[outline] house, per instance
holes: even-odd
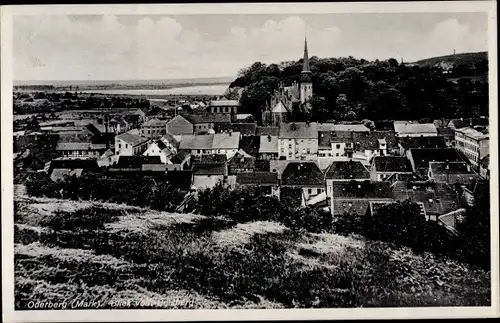
[[[140,155],[147,149],[148,143],[148,139],[140,136],[129,133],[123,133],[115,137],[115,154],[121,156],[129,156]]]
[[[236,180],[236,176],[228,176],[227,163],[224,162],[220,163],[193,163],[192,172],[193,177],[192,184],[197,189],[202,189],[211,188],[215,187],[218,183],[222,183],[226,187],[234,187]]]
[[[426,219],[436,221],[439,216],[456,210],[460,208],[460,205],[457,194],[450,185],[446,183],[428,182],[429,181],[419,182],[406,182],[398,181],[391,185],[392,193],[395,200],[400,201],[410,200],[413,202],[419,202],[423,203],[425,209]]]
[[[490,155],[488,155],[486,156],[480,160],[479,167],[479,173],[483,178],[488,179],[490,178],[490,171],[489,167],[490,159]]]
[[[236,115],[238,112],[239,103],[238,100],[212,100],[214,101],[210,101],[210,112],[214,114],[219,114]]]
[[[490,184],[488,180],[480,179],[475,182],[464,186],[463,189],[462,195],[461,197],[465,205],[469,206],[473,206],[475,198],[475,196],[482,194],[486,194],[489,195],[490,193]]]
[[[333,187],[337,182],[354,181],[365,181],[370,180],[370,173],[360,161],[351,161],[334,161],[327,169],[325,175],[326,183],[326,187],[327,197],[332,198]]]
[[[165,120],[161,120],[154,118],[152,118],[142,124],[140,131],[141,136],[145,137],[146,138],[156,138],[160,137],[166,133],[166,122]]]
[[[255,121],[253,115],[251,114],[246,113],[244,114],[237,114],[236,117],[236,122],[241,122],[247,120]]]
[[[262,189],[265,193],[279,198],[280,194],[278,178],[277,173],[261,171],[257,171],[253,172],[240,173],[236,174],[236,184],[240,186],[247,187],[258,187]]]
[[[173,135],[182,135],[193,134],[194,132],[194,125],[181,115],[177,115],[177,116],[170,120],[166,125],[166,133]]]
[[[352,158],[354,146],[353,132],[349,131],[318,131],[318,158],[327,157],[333,157],[333,160],[343,160],[345,161]]]
[[[278,136],[266,135],[262,135],[264,136],[260,136],[260,143],[258,153],[259,159],[266,160],[275,160],[279,158],[278,147]]]
[[[455,129],[455,148],[465,155],[470,161],[474,168],[479,169],[479,163],[481,159],[489,155],[489,135],[469,127]]]
[[[213,135],[212,148],[212,154],[225,154],[231,156],[235,154],[239,149],[239,145],[241,134],[238,132],[231,132],[227,133],[217,133]]]
[[[376,156],[398,155],[399,151],[397,147],[397,140],[394,131],[373,131],[369,132],[353,132],[354,148],[354,152],[352,156],[353,159],[361,161],[366,166],[370,165],[371,159]]]
[[[143,152],[143,156],[159,156],[163,164],[172,164],[171,160],[170,159],[174,156],[175,152],[168,148],[166,144],[161,140],[157,140],[153,142],[151,142],[148,146],[148,147],[144,153]]]
[[[336,216],[348,213],[349,214],[365,215],[367,212],[371,202],[392,202],[393,200],[389,182],[384,182],[356,181],[342,181],[336,182],[332,189],[332,197],[330,200],[330,211],[333,216]]]
[[[405,155],[407,150],[414,148],[447,148],[446,143],[443,136],[428,136],[426,137],[405,137],[399,138],[398,143],[401,155]]]
[[[430,162],[461,162],[463,161],[455,149],[451,148],[414,148],[407,150],[407,157],[412,167],[412,171],[423,178],[427,178],[428,175],[429,165]]]
[[[432,123],[417,124],[413,123],[398,123],[394,122],[394,129],[397,137],[408,137],[433,136],[437,136],[437,130],[434,124]]]
[[[243,136],[254,136],[256,132],[257,127],[255,123],[238,123],[226,124],[220,123],[222,124],[216,124],[215,127],[215,133],[229,133],[230,131],[234,132],[238,132]]]
[[[452,212],[445,214],[439,216],[437,220],[438,225],[439,225],[445,228],[451,234],[455,236],[456,236],[460,234],[457,227],[465,218],[466,213],[466,209],[462,208]]]
[[[428,175],[429,179],[435,182],[442,182],[451,185],[459,184],[460,185],[468,185],[474,183],[481,178],[480,176],[470,170],[470,166],[464,162],[429,162],[429,171]]]
[[[191,155],[185,150],[179,150],[170,160],[173,165],[179,165],[180,170],[187,170],[191,165],[190,166]]]
[[[453,129],[446,127],[439,127],[437,128],[438,136],[439,136],[443,137],[445,142],[446,147],[454,147],[455,145],[455,133]]]
[[[126,156],[122,155],[118,157],[117,163],[110,166],[109,171],[114,172],[114,171],[125,172],[123,171],[132,172],[140,172],[144,171],[149,172],[154,171],[163,172],[163,174],[166,170],[165,164],[161,160],[160,156]]]
[[[114,154],[114,150],[108,149],[101,155],[97,161],[99,167],[108,167],[117,162],[119,157]]]
[[[186,150],[189,154],[194,155],[211,154],[213,150],[214,135],[200,135],[193,134],[189,135],[183,135],[179,145],[179,150]]]
[[[313,160],[317,159],[318,149],[318,136],[317,123],[301,122],[295,122],[293,123],[282,123],[280,129],[278,147],[278,155],[280,159],[291,160]]]
[[[451,119],[447,125],[447,127],[453,129],[453,130],[462,128],[467,127],[484,126],[488,126],[489,124],[489,119],[484,117],[479,117],[481,118],[469,118]]]
[[[256,158],[246,153],[244,150],[240,149],[235,155],[230,158],[228,164],[228,169],[230,175],[234,174],[252,172],[255,170],[255,162]]]
[[[52,181],[64,180],[65,176],[73,176],[79,177],[83,174],[87,172],[99,172],[99,168],[96,160],[68,159],[55,159],[49,162],[48,162],[45,168],[46,173],[49,174]]]
[[[304,207],[309,199],[325,191],[325,186],[324,175],[321,171],[316,163],[308,161],[309,162],[291,162],[286,166],[281,175],[281,188],[293,188],[301,190],[301,205]]]
[[[375,156],[372,161],[370,172],[372,181],[384,181],[389,178],[395,174],[406,174],[410,175],[413,174],[412,168],[410,163],[406,156]]]
[[[231,123],[231,117],[226,114],[186,114],[182,116],[193,125],[194,133],[198,133],[207,132],[211,129],[215,129],[215,125],[222,124],[226,124]]]

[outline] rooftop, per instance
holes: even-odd
[[[409,161],[406,157],[392,156],[375,156],[373,159],[373,163],[377,172],[412,172],[411,165]]]
[[[193,163],[192,171],[194,175],[227,175],[225,163],[195,163],[194,165]]]
[[[269,136],[261,136],[260,138],[260,142],[259,153],[278,153],[278,138],[277,136],[273,136],[267,135]]]
[[[259,172],[240,173],[236,175],[236,183],[242,185],[278,185],[278,178],[276,173],[259,171]]]
[[[461,129],[459,128],[478,126],[478,125],[483,126],[488,126],[489,124],[489,119],[487,118],[462,118],[460,119],[451,119],[450,121],[455,129]]]
[[[210,101],[210,106],[239,106],[239,104],[238,100],[212,100],[214,101]]]
[[[279,136],[279,127],[257,127],[256,130],[256,135],[259,136],[265,136],[269,135],[274,136]]]
[[[461,207],[456,193],[447,183],[436,183],[422,182],[416,183],[397,181],[392,186],[392,193],[395,199],[401,201],[409,199],[415,202],[423,202],[427,214],[439,215],[451,212]]]
[[[190,149],[188,150],[197,149],[212,149],[214,139],[214,135],[182,135],[182,139],[179,145],[179,149]]]
[[[142,169],[143,165],[148,164],[162,164],[160,156],[119,156],[118,161],[116,164],[111,166],[111,168],[125,168]]]
[[[356,151],[361,151],[379,149],[380,145],[379,139],[385,139],[387,149],[393,149],[397,148],[397,140],[394,131],[373,131],[369,132],[356,132],[352,133]]]
[[[369,179],[370,175],[369,171],[363,166],[361,162],[357,161],[333,161],[331,165],[328,168],[326,172],[326,179]]]
[[[463,162],[456,150],[452,148],[411,148],[409,151],[412,159],[416,168],[429,168],[429,162],[435,161],[448,162]]]
[[[388,199],[392,198],[392,195],[390,187],[390,183],[386,182],[372,182],[368,180],[362,182],[358,182],[353,180],[354,181],[340,182],[336,182],[333,186],[333,197],[336,198],[368,199]]]
[[[143,137],[126,132],[115,137],[118,139],[120,139],[124,141],[133,146],[143,143],[148,141],[148,139]]]
[[[318,128],[317,123],[313,122],[309,123],[303,122],[297,122],[293,123],[282,123],[280,129],[279,138],[290,138],[311,139],[318,139]]]
[[[281,176],[282,181],[282,185],[297,186],[324,186],[324,176],[316,163],[312,162],[302,162],[300,163],[289,163],[284,170]]]
[[[238,132],[234,132],[232,133],[218,133],[214,135],[213,134],[212,149],[238,149],[239,147],[240,135],[242,135]]]
[[[226,114],[186,114],[182,116],[187,120],[193,124],[214,123],[230,123],[231,119],[230,115]]]
[[[465,127],[463,128],[456,128],[456,132],[464,134],[471,138],[478,140],[487,139],[489,139],[489,135],[487,134],[485,134],[475,129],[469,127]]]
[[[142,127],[161,127],[165,126],[167,122],[164,120],[159,120],[155,118],[149,120],[144,123],[143,123]]]
[[[404,137],[399,139],[399,143],[404,149],[417,148],[435,148],[446,147],[446,143],[443,136],[425,136],[420,137]]]
[[[407,123],[395,123],[394,126],[395,132],[399,134],[409,134],[430,133],[436,133],[437,135],[437,130],[434,124],[432,123],[421,124]]]

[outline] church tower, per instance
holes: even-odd
[[[313,92],[311,73],[309,63],[308,51],[307,46],[307,38],[305,38],[304,54],[303,61],[303,68],[300,77],[300,99],[301,103],[309,107],[309,103],[312,98]]]

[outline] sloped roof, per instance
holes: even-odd
[[[242,185],[278,185],[278,178],[276,173],[269,172],[257,171],[258,172],[241,173],[236,175],[236,183]]]
[[[399,134],[408,134],[429,133],[436,133],[437,135],[437,130],[434,124],[432,123],[421,124],[407,123],[395,123],[394,126],[395,132]]]
[[[143,137],[126,132],[115,137],[118,139],[120,139],[134,146],[148,141],[148,139]]]
[[[239,106],[239,104],[238,100],[214,100],[210,101],[210,106]]]
[[[281,176],[282,181],[282,185],[297,186],[325,186],[324,178],[323,174],[316,163],[310,162],[302,162],[300,163],[289,163],[284,170]]]
[[[143,123],[142,127],[152,127],[165,126],[167,122],[165,120],[161,120],[154,118],[153,118]]]
[[[278,153],[278,137],[276,136],[261,136],[260,138],[260,142],[259,153]]]
[[[218,133],[213,135],[213,139],[212,146],[213,149],[238,149],[239,147],[240,133],[238,132],[235,132],[231,133]]]
[[[397,140],[394,131],[372,131],[370,132],[353,132],[352,134],[356,150],[359,151],[379,149],[379,139],[386,139],[386,147],[389,149],[393,149],[397,148]]]
[[[190,121],[185,118],[181,115],[177,115],[168,122],[167,125],[170,125],[174,123],[180,122],[191,123]]]
[[[456,128],[455,131],[461,133],[466,134],[467,136],[478,140],[483,139],[488,139],[490,135],[486,134],[485,134],[475,129],[469,127],[465,127],[463,128]]]
[[[377,172],[412,172],[411,165],[409,161],[406,157],[394,156],[375,156],[373,160],[374,165]]]
[[[488,168],[489,168],[490,160],[490,155],[488,155],[486,156],[480,160],[480,164]]]
[[[439,161],[444,162],[448,160],[449,162],[458,161],[463,161],[460,157],[456,150],[452,148],[413,148],[409,150],[415,166],[417,168],[428,168],[431,161]]]
[[[256,131],[256,127],[257,127],[256,123],[233,123],[232,126],[232,131],[235,132],[239,132],[243,135],[255,135]]]
[[[185,113],[184,118],[193,124],[212,123],[230,123],[231,119],[230,115],[226,114],[186,114]]]
[[[223,163],[227,161],[227,156],[224,154],[204,154],[202,155],[196,155],[192,156],[192,162],[195,163]]]
[[[326,179],[369,179],[370,175],[369,171],[363,166],[361,162],[357,161],[334,161],[328,168],[326,172]]]
[[[362,124],[335,124],[334,123],[332,131],[343,131],[362,132],[368,132],[371,130]]]
[[[334,131],[335,129],[335,124],[333,123],[318,123],[318,131]]]
[[[89,150],[90,148],[90,143],[77,142],[73,143],[67,142],[60,142],[62,143],[57,143],[55,150],[57,151],[70,150]]]
[[[110,157],[114,155],[114,153],[111,149],[107,149],[103,154],[102,156],[101,154],[101,158],[105,158]]]
[[[269,135],[274,136],[279,136],[279,127],[257,127],[256,130],[256,135],[259,136],[265,136]]]
[[[97,171],[99,168],[96,160],[80,159],[55,159],[51,161],[50,162],[49,168],[50,170],[55,169],[81,169]]]
[[[187,151],[183,150],[179,150],[176,155],[175,155],[171,158],[171,162],[174,164],[181,164],[189,155],[189,153]]]
[[[144,171],[152,171],[165,172],[166,170],[166,165],[164,164],[143,164],[141,169]]]
[[[281,101],[279,101],[272,109],[271,113],[287,113],[288,111]]]
[[[426,182],[422,183],[408,182],[397,181],[392,186],[393,195],[396,200],[403,201],[409,199],[415,202],[423,202],[427,214],[436,215],[448,213],[456,210],[460,208],[458,197],[454,190],[447,183],[432,183]]]
[[[392,198],[390,183],[386,182],[372,182],[367,180],[362,182],[355,181],[337,182],[333,185],[333,195],[334,199],[339,198],[371,199],[388,198]]]
[[[226,168],[225,163],[195,163],[192,168],[192,171],[194,175],[227,175],[226,172]]]
[[[454,128],[458,129],[466,127],[481,125],[484,126],[488,126],[489,122],[488,118],[463,118],[461,119],[452,119],[451,118],[450,123],[452,123]]]
[[[317,123],[313,122],[309,123],[303,122],[297,122],[293,123],[281,123],[279,138],[288,138],[311,139],[318,139],[318,130]]]
[[[86,125],[85,124],[85,128],[89,131],[94,135],[99,134],[100,132],[96,127],[94,124],[90,123]]]
[[[432,179],[436,182],[445,182],[449,184],[471,184],[475,182],[480,179],[479,175],[469,170],[467,163],[463,162],[451,162],[447,163],[443,162],[430,162],[429,165],[431,171]]]
[[[146,164],[162,164],[160,156],[119,156],[118,162],[114,165],[110,167],[115,168],[127,168],[142,169],[142,166]]]
[[[115,140],[115,134],[113,133],[98,133],[100,134],[93,135],[90,140],[91,143],[94,144],[110,144],[114,145]]]
[[[179,149],[212,149],[214,138],[215,135],[183,135],[181,141],[179,145]]]
[[[446,127],[438,127],[437,130],[439,136],[448,137],[454,137],[455,132],[454,131],[453,129]]]
[[[417,148],[435,148],[446,147],[445,138],[442,136],[425,136],[420,137],[409,137],[399,138],[399,142],[404,149]]]

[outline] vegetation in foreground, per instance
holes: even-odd
[[[476,267],[425,253],[417,255],[407,248],[394,248],[385,243],[368,241],[358,236],[345,237],[332,234],[293,231],[278,223],[265,221],[253,221],[242,223],[219,217],[161,212],[119,204],[87,201],[83,202],[46,198],[18,197],[15,207],[15,305],[17,310],[27,309],[29,301],[101,301],[101,308],[298,308],[407,306],[486,306],[490,304],[490,273]]]

